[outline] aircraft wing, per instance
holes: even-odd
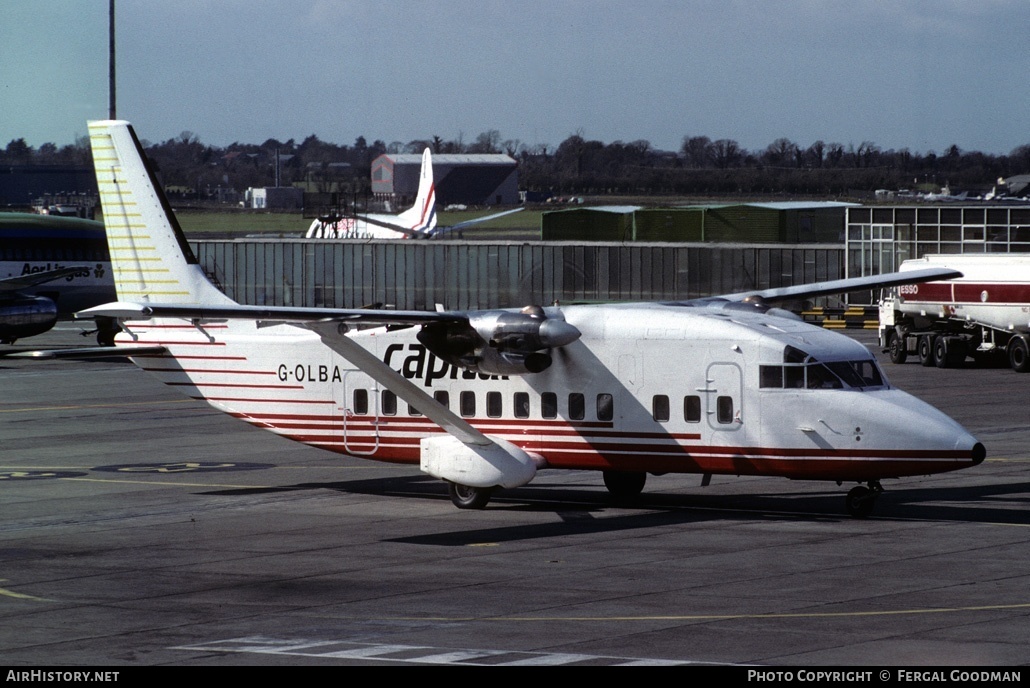
[[[843,279],[778,288],[736,293],[720,297],[729,301],[740,301],[751,300],[772,303],[864,290],[958,278],[962,276],[961,272],[945,268],[923,268],[925,269],[888,273],[864,277]]]
[[[145,346],[102,346],[41,350],[20,351],[0,353],[0,356],[8,358],[54,359],[82,359],[154,355],[165,353],[167,349],[161,345]]]
[[[88,269],[85,267],[64,267],[56,269],[0,279],[0,291],[15,291],[76,274]]]
[[[456,231],[472,226],[483,223],[522,211],[525,208],[514,208],[506,211],[468,220],[449,226],[441,228],[431,233],[434,236]]]
[[[402,327],[421,326],[416,338],[430,351],[447,362],[478,373],[512,375],[540,372],[551,365],[550,351],[568,345],[580,338],[582,332],[566,321],[560,311],[548,311],[537,306],[528,307],[518,312],[503,309],[479,311],[405,311],[382,309],[352,309],[269,307],[237,305],[211,305],[114,302],[75,313],[75,318],[106,317],[128,321],[155,318],[183,319],[195,324],[233,320],[251,320],[259,326],[291,324],[317,332],[327,346],[349,359],[351,355],[332,339],[343,339],[350,330],[374,327]]]
[[[90,318],[98,316],[129,319],[147,319],[153,317],[166,317],[200,321],[251,320],[265,322],[301,324],[315,322],[326,322],[367,327],[469,322],[467,316],[459,312],[411,311],[381,309],[352,309],[273,307],[239,305],[225,306],[205,306],[190,304],[161,304],[114,302],[83,310],[75,314],[75,318]]]

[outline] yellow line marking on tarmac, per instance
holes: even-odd
[[[290,489],[289,486],[250,484],[228,484],[197,482],[196,483],[153,480],[104,479],[99,478],[73,477],[61,478],[61,480],[100,483],[123,484],[173,486],[192,487],[215,488],[248,489]]]
[[[989,611],[1010,611],[1030,609],[1030,602],[1006,605],[989,605],[962,607],[843,612],[807,612],[785,613],[730,614],[666,615],[632,616],[516,616],[478,617],[388,617],[387,620],[460,621],[545,622],[585,622],[624,621],[708,621],[756,619],[843,618],[934,614]]]
[[[0,587],[0,596],[39,602],[46,602],[53,601],[48,599],[34,596],[22,593],[17,593]],[[1,582],[7,579],[0,579]]]
[[[83,404],[28,407],[4,408],[0,408],[0,413],[13,413],[47,411],[55,411],[96,408],[137,408],[143,406],[147,406],[189,403],[198,401],[188,398],[182,399],[141,402],[123,403]]]
[[[119,479],[80,477],[65,477],[58,480],[100,483],[149,485],[216,488],[253,489],[307,490],[311,487],[295,487],[288,485],[264,484],[227,484],[203,482],[184,482],[161,480],[139,479]],[[340,467],[349,470],[371,470],[380,467],[371,465],[367,466]],[[285,468],[291,468],[306,469],[312,467],[274,467],[278,469]],[[198,470],[197,474],[203,473],[203,470]]]

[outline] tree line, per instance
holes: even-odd
[[[584,138],[581,133],[571,135],[555,147],[505,139],[495,130],[487,130],[466,143],[462,135],[448,141],[438,136],[404,142],[369,141],[360,136],[350,145],[329,143],[313,134],[301,141],[269,139],[260,144],[233,143],[225,148],[203,144],[197,135],[188,131],[161,143],[142,142],[167,187],[197,194],[217,188],[243,189],[259,187],[307,182],[310,190],[368,191],[372,161],[383,153],[419,153],[428,146],[434,153],[506,153],[518,161],[521,188],[544,195],[671,195],[788,194],[842,196],[854,190],[893,189],[935,190],[947,184],[953,192],[988,190],[997,178],[1030,172],[1030,144],[1018,146],[1006,156],[964,150],[953,144],[942,153],[884,149],[869,140],[857,145],[817,141],[807,147],[782,137],[760,150],[747,150],[734,140],[684,135],[679,151],[657,150],[646,140],[607,143]],[[1,165],[92,165],[88,140],[84,137],[62,148],[48,142],[34,149],[22,139],[11,140],[0,152]]]

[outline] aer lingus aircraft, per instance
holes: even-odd
[[[541,468],[602,470],[607,489],[623,498],[641,492],[647,474],[696,473],[706,485],[713,474],[754,475],[860,483],[847,494],[847,510],[858,517],[868,513],[884,479],[949,471],[977,465],[985,459],[985,447],[948,416],[889,384],[868,350],[851,338],[807,324],[770,304],[782,300],[954,276],[954,271],[937,269],[677,302],[438,312],[242,306],[229,299],[206,279],[145,162],[139,142],[127,121],[90,122],[89,130],[119,301],[82,312],[116,318],[123,330],[115,339],[135,363],[181,391],[235,417],[288,438],[336,452],[385,461],[418,464],[423,472],[447,481],[452,502],[460,508],[484,508],[494,490],[526,485]]]

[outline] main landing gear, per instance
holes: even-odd
[[[849,514],[855,518],[865,518],[871,513],[876,499],[883,490],[878,480],[873,480],[868,482],[868,487],[864,486],[857,486],[851,489],[846,497],[846,507]]]
[[[448,482],[448,493],[453,504],[459,509],[480,510],[484,509],[489,502],[493,494],[494,488],[481,488]]]
[[[609,492],[616,501],[631,501],[638,497],[642,491],[646,481],[647,474],[643,472],[635,472],[604,470],[603,475],[604,483]]]

